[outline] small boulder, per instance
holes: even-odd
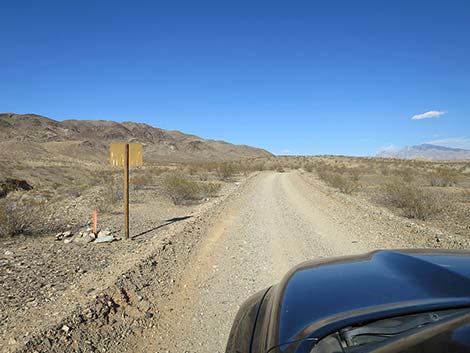
[[[74,240],[71,238],[67,238],[65,239],[64,240],[64,244],[68,244],[72,242]]]
[[[98,232],[98,237],[107,236],[108,236],[112,233],[108,230],[103,230]]]
[[[72,236],[72,232],[70,231],[66,231],[62,233],[63,237],[67,238],[68,237]]]
[[[79,242],[85,243],[89,243],[93,241],[94,240],[96,239],[92,236],[93,235],[87,234],[85,235],[79,239]]]
[[[108,243],[113,241],[116,239],[111,235],[104,235],[102,236],[98,236],[95,240],[94,242],[97,243]]]

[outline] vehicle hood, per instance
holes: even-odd
[[[465,251],[457,252],[430,250],[399,250],[397,251],[377,251],[362,255],[307,262],[299,265],[288,273],[275,289],[272,300],[272,310],[271,331],[275,333],[268,338],[269,346],[286,348],[306,339],[315,341],[340,328],[360,322],[409,313],[446,308],[470,306],[470,252]],[[281,351],[291,351],[289,348]]]

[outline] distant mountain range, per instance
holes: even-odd
[[[388,150],[379,152],[375,157],[389,158],[412,159],[444,160],[470,160],[470,150],[453,148],[441,146],[430,144],[422,144],[395,150]]]
[[[28,114],[0,113],[0,158],[9,159],[55,159],[107,160],[110,142],[136,142],[144,144],[144,160],[151,161],[219,161],[271,156],[268,151],[258,148],[242,145],[235,145],[222,141],[206,139],[176,131],[170,131],[156,128],[144,123],[126,122],[120,123],[112,121],[98,120],[72,120],[58,121],[35,114]]]

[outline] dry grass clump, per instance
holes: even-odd
[[[418,219],[422,220],[426,220],[441,212],[442,208],[438,199],[431,193],[422,188],[415,186],[405,184],[400,180],[397,179],[392,182],[385,184],[382,188],[382,198],[381,202],[386,206],[400,209],[405,217]]]
[[[429,179],[431,186],[437,186],[442,187],[451,186],[457,184],[457,178],[458,174],[455,170],[448,168],[441,167],[439,168],[429,174]]]
[[[217,195],[221,188],[221,184],[212,182],[204,183],[195,181],[178,173],[173,173],[166,176],[163,180],[163,189],[165,194],[172,200],[175,205],[180,205],[186,203],[184,202],[201,200],[202,198],[211,196],[212,197]]]
[[[321,179],[331,186],[337,189],[341,192],[347,194],[351,194],[354,192],[359,190],[361,186],[360,179],[361,172],[359,168],[347,168],[344,164],[332,165],[326,164],[328,163],[319,162],[316,166],[317,173],[320,178]]]

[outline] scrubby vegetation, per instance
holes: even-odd
[[[216,196],[221,188],[221,184],[214,182],[200,182],[193,180],[186,176],[180,173],[173,173],[166,176],[163,180],[163,188],[166,195],[172,200],[175,205],[180,205],[186,202],[199,200],[203,198]]]
[[[429,179],[431,186],[435,186],[442,187],[451,186],[457,184],[457,180],[458,172],[454,170],[449,168],[440,167],[430,173],[429,175]]]
[[[318,178],[338,192],[363,197],[402,216],[451,228],[460,233],[470,234],[470,164],[466,162],[431,162],[427,161],[331,156],[284,156],[278,157],[255,158],[238,161],[216,162],[147,164],[142,168],[133,168],[130,175],[131,203],[144,203],[154,198],[177,205],[195,203],[219,195],[223,186],[256,172],[272,171],[283,172],[297,171],[313,178]],[[93,165],[73,169],[68,165],[52,165],[33,167],[15,163],[6,164],[1,162],[3,177],[16,177],[27,180],[35,189],[28,191],[15,191],[0,199],[0,235],[49,233],[66,225],[87,221],[94,207],[102,214],[116,214],[122,212],[122,169],[97,167]]]
[[[426,220],[436,215],[442,210],[442,206],[436,196],[423,188],[407,184],[398,179],[393,182],[388,183],[383,186],[382,197],[382,201],[384,205],[399,208],[405,217]]]
[[[344,157],[340,156],[320,156],[318,157],[308,157],[304,162],[303,170],[309,174],[316,175],[328,185],[342,192],[349,193],[355,193],[364,198],[381,206],[385,206],[395,213],[405,217],[427,222],[459,234],[470,234],[470,169],[468,162],[459,161],[447,162],[434,161]],[[311,169],[304,167],[310,163],[316,167]]]
[[[330,166],[324,163],[319,163],[317,166],[317,175],[324,181],[331,186],[335,188],[339,191],[343,193],[350,194],[356,191],[358,191],[361,186],[360,181],[360,173],[358,169],[351,168],[347,168],[343,165],[339,166]]]

